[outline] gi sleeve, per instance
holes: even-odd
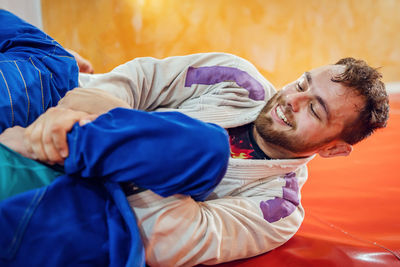
[[[146,261],[149,266],[194,266],[198,264],[204,264],[209,265],[251,257],[267,252],[283,244],[291,238],[298,230],[304,217],[304,211],[301,205],[297,206],[290,215],[275,221],[267,221],[261,211],[259,203],[263,198],[259,196],[253,196],[244,197],[240,196],[228,197],[200,202],[196,202],[192,199],[182,196],[173,196],[166,199],[162,199],[155,195],[150,197],[147,193],[144,200],[130,201],[135,195],[128,198],[137,218],[138,224],[143,233],[142,237],[146,251]]]
[[[88,88],[97,88],[108,92],[128,103],[131,107],[135,109],[151,111],[160,108],[177,108],[184,102],[189,99],[196,99],[212,91],[213,85],[196,84],[187,84],[187,75],[188,71],[191,66],[218,66],[237,67],[238,61],[238,57],[229,54],[219,53],[207,53],[205,54],[196,54],[184,56],[178,56],[161,59],[157,59],[149,57],[137,58],[119,66],[110,72],[105,74],[89,75],[81,74],[80,79],[81,87]]]
[[[224,176],[227,167],[229,155],[229,147],[227,134],[225,130],[217,125],[204,123],[177,112],[154,112],[150,113],[129,109],[117,108],[99,117],[93,122],[80,127],[77,123],[67,136],[70,153],[64,164],[66,174],[77,175],[83,178],[99,178],[117,182],[131,182],[140,187],[148,189],[164,197],[176,194],[190,195],[197,200],[203,200],[208,195]]]

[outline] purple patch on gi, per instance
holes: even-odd
[[[284,178],[286,182],[285,186],[282,188],[283,192],[283,198],[277,197],[270,200],[260,202],[260,207],[262,211],[264,219],[271,223],[275,222],[290,215],[296,208],[299,204],[299,186],[296,178],[296,174],[293,172],[289,172],[291,173],[286,174]]]
[[[185,87],[189,87],[194,84],[202,84],[209,85],[216,84],[222,82],[233,81],[243,88],[249,91],[249,98],[255,100],[264,100],[265,96],[265,92],[262,84],[255,79],[246,72],[243,71],[236,68],[220,66],[212,66],[210,67],[198,67],[200,68],[189,67],[187,74],[185,83]]]

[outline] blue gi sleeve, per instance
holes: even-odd
[[[151,190],[164,197],[176,194],[183,194],[192,196],[196,200],[204,200],[225,174],[229,157],[229,145],[226,131],[217,125],[204,123],[177,112],[144,112],[136,110],[117,108],[99,117],[93,122],[81,127],[76,124],[67,136],[70,152],[69,156],[65,161],[65,171],[69,174],[76,174],[83,178],[101,178],[116,182],[132,182],[137,186]]]

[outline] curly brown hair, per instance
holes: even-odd
[[[384,84],[381,80],[382,76],[377,69],[370,67],[365,61],[347,57],[339,60],[336,65],[345,65],[345,71],[331,79],[332,81],[341,83],[348,87],[352,88],[356,94],[361,95],[365,100],[365,106],[360,110],[360,114],[356,120],[345,127],[341,134],[341,139],[352,145],[371,135],[376,129],[385,127],[389,116],[389,99]]]

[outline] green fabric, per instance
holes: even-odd
[[[4,145],[0,144],[0,201],[16,194],[40,187],[50,184],[55,178],[63,174],[62,168],[52,167],[38,162],[22,156]]]

